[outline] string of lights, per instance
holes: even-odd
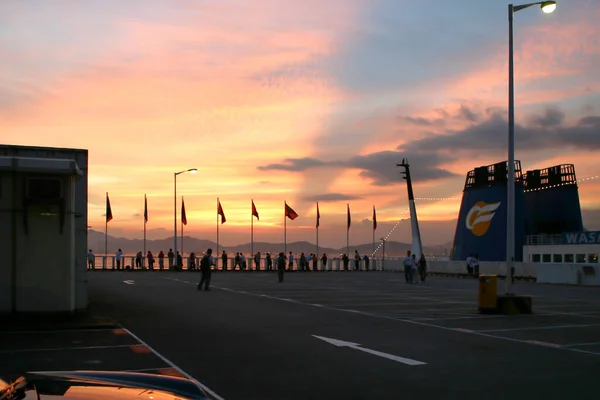
[[[543,188],[529,189],[524,190],[525,193],[529,192],[545,190],[558,187],[572,185],[576,183],[580,183],[594,179],[598,179],[598,176],[592,176],[585,178],[579,179],[575,182],[571,182],[558,184],[549,186]]]
[[[463,197],[419,197],[414,200],[436,201],[457,200],[461,200]],[[571,185],[575,183],[564,183],[536,189],[528,189],[524,190],[524,194],[525,193],[550,189],[563,186]],[[591,180],[599,178],[599,176],[592,176],[576,180],[576,183],[582,183]]]
[[[409,213],[409,210],[406,210],[401,214],[400,219],[393,227],[387,235],[386,235],[372,254],[371,257],[373,257],[379,250],[382,246],[384,241],[388,241],[387,240],[393,232],[402,221]]]

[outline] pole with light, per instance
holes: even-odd
[[[175,264],[177,261],[177,176],[183,173],[188,172],[194,174],[198,171],[196,168],[192,168],[186,170],[174,173],[174,244],[173,251],[175,255]],[[182,256],[183,258],[183,253]]]
[[[523,9],[533,6],[539,5],[544,13],[552,13],[557,7],[556,1],[543,1],[516,6],[512,4],[508,4],[509,32],[509,90],[508,119],[508,160],[507,183],[507,229],[506,262],[507,266],[505,287],[507,295],[511,292],[515,250],[515,164],[514,147],[515,149],[514,134],[515,123],[514,118],[514,89],[513,42],[513,21],[514,13]]]

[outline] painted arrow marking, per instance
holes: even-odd
[[[123,282],[130,285],[134,284],[136,283],[132,280],[124,280]]]
[[[381,357],[394,361],[413,366],[420,365],[425,365],[426,363],[419,361],[411,359],[401,357],[361,347],[359,348],[360,344],[356,343],[339,340],[315,335],[311,335],[314,337],[334,345],[338,347],[348,347],[357,350],[361,351]]]

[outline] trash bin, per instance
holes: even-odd
[[[479,288],[478,307],[481,312],[487,310],[489,311],[497,309],[497,275],[479,275]]]

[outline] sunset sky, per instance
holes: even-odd
[[[370,243],[372,206],[378,207],[378,238],[387,234],[407,209],[406,187],[395,164],[408,156],[417,197],[460,197],[468,170],[507,159],[507,1],[302,0],[130,0],[2,0],[0,8],[0,143],[89,149],[89,223],[95,230],[104,231],[105,193],[109,192],[114,219],[108,224],[110,236],[142,237],[144,193],[149,197],[148,238],[163,238],[173,235],[173,172],[196,167],[200,172],[178,176],[178,208],[185,195],[188,222],[184,234],[215,240],[216,200],[219,196],[228,221],[220,228],[221,244],[248,243],[252,198],[261,217],[255,224],[255,241],[283,241],[283,201],[287,201],[301,217],[288,222],[288,241],[315,240],[315,201],[319,201],[321,216],[320,241],[324,246],[345,246],[346,202],[352,211],[351,244]],[[599,175],[598,154],[600,147],[600,2],[596,0],[562,0],[552,15],[533,7],[515,14],[516,155],[526,170],[574,162],[579,179]],[[425,246],[452,241],[460,200],[440,200],[419,200],[417,204]],[[580,183],[580,194],[586,228],[600,230],[600,183],[599,179]],[[409,241],[409,224],[401,223],[389,240]]]

